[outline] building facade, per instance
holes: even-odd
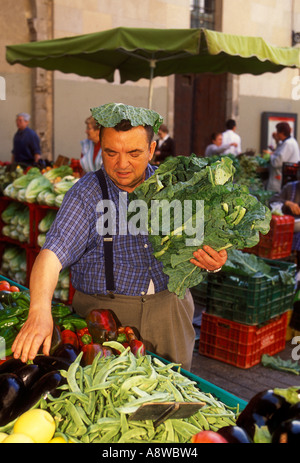
[[[292,32],[300,32],[300,0],[90,0],[0,0],[0,117],[1,137],[0,160],[10,161],[13,134],[16,130],[15,117],[18,112],[25,111],[32,115],[31,126],[39,133],[42,143],[43,157],[54,160],[59,154],[72,158],[80,158],[80,140],[85,138],[85,118],[89,116],[91,107],[114,101],[140,106],[147,106],[149,80],[144,79],[137,82],[120,84],[117,72],[114,83],[66,74],[57,71],[47,72],[40,68],[30,69],[20,65],[9,65],[5,59],[5,45],[77,35],[119,27],[174,28],[205,27],[228,33],[263,37],[270,44],[278,46],[292,46]],[[201,156],[212,132],[224,128],[225,120],[230,117],[236,119],[241,137],[243,150],[250,149],[260,152],[261,114],[265,112],[299,113],[300,93],[296,88],[299,70],[286,69],[277,74],[270,73],[259,76],[246,75],[236,76],[224,74],[215,76],[209,74],[176,76],[154,79],[153,109],[160,113],[176,139],[177,153],[187,155],[193,152]]]

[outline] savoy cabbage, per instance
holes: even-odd
[[[228,157],[224,157],[215,163],[209,164],[205,158],[199,158],[193,154],[189,157],[181,156],[170,158],[160,165],[155,174],[136,188],[129,196],[130,200],[144,200],[148,207],[148,236],[153,249],[154,256],[163,263],[163,270],[169,277],[168,289],[183,298],[187,288],[195,286],[201,282],[204,275],[204,271],[190,262],[194,251],[207,244],[216,250],[227,249],[241,249],[253,247],[259,242],[259,233],[266,234],[270,230],[271,211],[254,196],[250,194],[246,186],[235,184],[233,180],[235,170],[232,160]],[[151,222],[151,210],[156,201],[170,201],[179,200],[184,207],[184,201],[189,200],[191,204],[191,220],[195,224],[197,215],[200,211],[196,209],[197,200],[203,200],[204,223],[201,244],[187,245],[191,240],[190,231],[187,235],[187,222],[183,220],[179,228],[175,210],[174,215],[168,216],[170,223],[170,231],[164,224],[164,216],[161,211],[159,225],[154,234]]]

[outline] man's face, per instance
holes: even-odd
[[[20,130],[23,130],[28,126],[29,122],[30,121],[25,121],[23,116],[17,116],[16,121],[17,128]]]
[[[277,138],[280,142],[281,141],[285,140],[286,136],[285,137],[284,133],[280,132],[279,133],[277,129]]]
[[[222,141],[223,139],[222,134],[218,134],[220,135],[217,135],[214,141],[214,142],[216,146],[220,146],[222,145]]]
[[[103,165],[107,173],[114,183],[121,189],[128,192],[133,191],[138,185],[144,181],[146,168],[150,160],[152,159],[156,144],[155,141],[151,142],[150,146],[145,128],[141,126],[132,128],[128,131],[117,131],[113,128],[106,128],[102,129],[101,141]]]

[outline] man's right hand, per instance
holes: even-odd
[[[16,337],[16,338],[12,346],[12,350],[14,358],[20,358],[24,363],[35,358],[41,345],[43,345],[43,354],[48,355],[50,350],[53,330],[53,320],[51,314],[48,314],[42,311],[33,311],[29,311],[29,315],[27,320]]]

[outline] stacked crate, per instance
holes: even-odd
[[[269,278],[260,274],[253,276],[236,275],[225,272],[209,276],[206,285],[206,310],[202,314],[199,347],[199,353],[223,361],[241,368],[248,368],[260,363],[262,354],[274,355],[285,348],[288,312],[291,308],[295,290],[294,283],[284,284],[280,277],[280,270],[288,271],[293,276],[296,272],[296,265],[292,263],[263,259],[271,266],[274,278]]]
[[[58,210],[57,207],[42,205],[35,203],[31,203],[21,202],[15,199],[9,198],[4,196],[0,196],[0,267],[1,265],[4,251],[9,246],[19,247],[26,257],[26,279],[20,283],[25,286],[29,286],[29,278],[35,260],[40,251],[41,248],[38,243],[38,237],[40,233],[39,228],[39,224],[41,221],[50,210]],[[5,236],[2,232],[4,226],[6,225],[1,218],[2,212],[13,202],[20,204],[29,210],[29,218],[30,226],[28,240],[25,242],[20,242],[17,238],[15,239]],[[74,289],[70,283],[68,296],[68,300],[63,300],[63,302],[71,305],[74,293]]]
[[[294,224],[295,220],[294,217],[287,215],[277,215],[273,214],[270,225],[270,231],[265,235],[260,234],[260,242],[254,247],[245,249],[245,252],[253,254],[263,258],[274,259],[282,259],[290,256],[292,250],[292,246],[294,230]]]

